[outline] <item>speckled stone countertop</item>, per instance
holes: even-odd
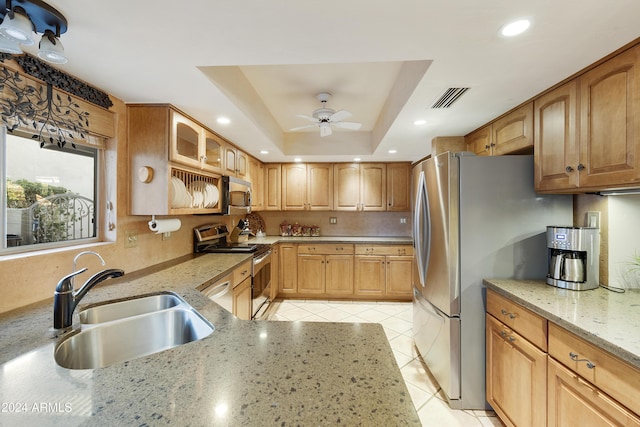
[[[227,272],[251,256],[240,254],[208,254],[194,257],[147,275],[127,275],[96,286],[85,298],[79,308],[97,302],[160,291],[174,291],[216,327],[215,331],[204,339],[148,356],[100,369],[70,370],[57,365],[53,358],[55,339],[49,338],[52,321],[52,302],[48,301],[0,315],[0,425],[41,426],[59,425],[63,426],[166,425],[216,426],[375,425],[421,425],[383,330],[379,324],[247,321],[239,320],[196,290],[198,286]]]
[[[333,243],[356,244],[412,244],[414,240],[410,237],[380,237],[374,236],[370,237],[346,236],[324,236],[316,237],[267,236],[263,237],[251,239],[252,242],[261,243],[268,243],[272,244],[277,243]]]
[[[549,286],[543,281],[507,280],[485,279],[484,282],[487,287],[499,293],[581,337],[595,345],[615,355],[640,369],[640,291],[627,289],[625,293],[617,293],[601,288],[585,291],[572,291]]]

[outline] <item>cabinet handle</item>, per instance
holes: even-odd
[[[242,274],[243,276],[247,274],[248,270],[245,270],[241,272],[241,276]]]
[[[507,332],[503,330],[500,332],[500,336],[504,338],[506,338],[507,334]]]
[[[497,145],[495,143],[491,143],[490,145],[491,147],[495,147]]]
[[[574,171],[573,167],[569,166],[566,166],[565,171],[568,173],[570,173]]]
[[[580,163],[577,168],[579,172],[580,171],[581,171],[585,169],[585,166],[584,165]]]
[[[508,339],[510,343],[513,343],[515,341],[515,337],[511,336],[509,336]]]
[[[516,317],[516,315],[505,310],[506,309],[501,309],[501,314],[507,316],[511,319],[515,319]]]
[[[589,360],[587,359],[580,359],[578,354],[574,353],[575,352],[570,352],[569,355],[570,359],[576,362],[586,362],[586,364],[587,368],[591,369],[595,368],[596,365]]]

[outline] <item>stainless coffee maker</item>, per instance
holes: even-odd
[[[600,232],[599,228],[587,227],[569,227],[547,226],[547,240],[549,267],[547,278],[547,284],[562,288],[573,290],[588,290],[597,288],[599,284],[599,262]]]

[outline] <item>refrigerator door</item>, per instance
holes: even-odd
[[[447,151],[429,160],[424,163],[428,212],[427,219],[429,226],[430,252],[426,268],[425,286],[422,291],[423,297],[449,317],[460,315],[459,282],[459,246],[458,241],[459,219],[459,186],[458,181],[459,159]]]
[[[446,316],[423,298],[418,289],[414,288],[413,309],[413,324],[414,342],[422,358],[442,389],[449,401],[459,400],[461,396],[461,367],[460,334],[461,328],[460,319],[456,317],[451,318]]]

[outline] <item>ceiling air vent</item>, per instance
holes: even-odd
[[[465,92],[469,90],[467,86],[466,88],[450,88],[445,91],[440,97],[431,107],[435,109],[446,108],[450,108]]]

